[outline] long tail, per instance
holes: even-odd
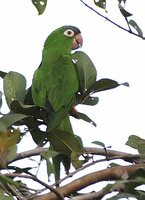
[[[63,131],[68,131],[72,133],[73,133],[72,127],[70,122],[69,115],[69,109],[66,107],[64,107],[64,108],[57,112],[48,113],[46,114],[46,118],[47,128],[48,132],[50,132],[56,129],[59,129]]]
[[[66,115],[57,126],[56,129],[67,132],[73,134],[73,131],[69,116],[70,115]]]

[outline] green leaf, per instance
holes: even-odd
[[[89,96],[86,98],[85,99],[82,103],[83,104],[92,106],[96,105],[99,101],[99,98],[97,97],[93,97]]]
[[[117,181],[113,184],[112,185],[112,189],[110,188],[113,192],[114,188],[116,190],[118,188],[120,192],[120,193],[106,200],[117,200],[122,198],[126,198],[133,197],[137,199],[143,200],[145,196],[145,192],[140,190],[139,190],[138,186],[141,186],[145,184],[145,170],[141,168],[139,169],[133,173],[131,173],[131,175],[126,179]],[[123,191],[120,191],[120,188],[123,188]]]
[[[7,73],[2,71],[0,71],[0,77],[3,78],[7,75]]]
[[[97,3],[96,0],[94,0],[95,5],[96,5],[101,8],[104,9],[106,9],[106,0],[97,0]]]
[[[61,169],[61,165],[62,163],[66,172],[66,174],[68,174],[70,169],[70,166],[71,162],[70,157],[60,153],[61,154],[59,154],[52,158],[53,163],[53,167],[54,171],[55,179],[56,182],[60,180],[60,173]]]
[[[118,82],[110,79],[101,79],[97,81],[90,87],[92,88],[89,88],[90,91],[94,93],[102,91],[111,89],[115,88],[119,86]]]
[[[119,4],[120,3],[124,2],[125,5],[126,1],[127,0],[118,0]]]
[[[14,180],[4,175],[0,175],[0,182],[3,184],[7,184],[14,185],[17,189],[18,187],[18,183],[16,181],[12,181]]]
[[[7,156],[8,162],[13,160],[16,156],[17,151],[17,147],[18,146],[14,145],[10,148],[10,151],[8,155]]]
[[[68,175],[69,173],[70,168],[71,164],[71,158],[65,155],[61,154],[62,158],[62,163],[65,169],[66,174]]]
[[[1,188],[0,190],[0,199],[3,200],[15,200],[15,199],[12,195],[8,194],[10,195],[7,194],[6,196],[6,194]]]
[[[79,83],[80,87],[79,89],[81,93],[84,93],[86,90],[87,89],[96,81],[97,72],[95,67],[93,63],[89,57],[88,56],[88,55],[81,51],[76,51],[76,52],[72,54],[72,58],[76,66],[78,72],[78,76],[80,84]]]
[[[126,141],[126,145],[127,145],[135,149],[139,149],[138,148],[140,144],[144,144],[145,146],[145,140],[135,135],[130,135],[132,136],[129,136],[127,143]]]
[[[136,30],[140,37],[143,37],[143,33],[139,26],[138,25],[134,20],[129,20],[128,24],[130,25]]]
[[[135,197],[136,199],[136,195],[130,194],[131,193],[126,193],[122,192],[124,193],[120,193],[110,198],[107,198],[107,200],[119,200],[123,198],[128,199],[130,197]]]
[[[37,10],[39,15],[43,14],[43,13],[45,10],[47,4],[47,0],[32,0],[33,5],[35,6]]]
[[[120,11],[125,18],[132,16],[132,14],[125,10],[123,6],[119,3],[118,6]]]
[[[57,131],[57,130],[53,132],[48,132],[48,139],[52,145],[53,146],[53,150],[67,155],[71,155],[69,154],[74,151],[80,153],[84,152],[83,147],[81,145],[80,141],[78,141],[77,137],[75,135],[67,133],[68,132],[62,131]]]
[[[17,173],[19,173],[19,174],[21,173],[25,173],[31,175],[33,174],[28,171],[31,170],[35,168],[36,167],[26,167],[22,168],[10,165],[8,167],[9,170],[14,170],[16,174]]]
[[[130,175],[128,179],[126,181],[122,181],[125,183],[125,192],[131,193],[132,194],[136,194],[139,200],[140,198],[139,199],[140,194],[138,192],[137,188],[136,190],[137,187],[145,184],[145,170],[141,168],[139,169]]]
[[[76,135],[75,136],[75,137],[78,143],[80,143],[80,145],[83,149],[83,142],[80,136]]]
[[[141,156],[145,158],[145,139],[143,143],[144,144],[139,144],[138,149],[139,154],[144,154]]]
[[[7,127],[1,120],[1,117],[0,119],[0,132],[6,131]]]
[[[1,110],[2,102],[2,92],[0,90],[0,108]]]
[[[110,192],[111,191],[114,184],[109,184],[111,183],[107,184],[104,188],[102,188],[103,193],[106,194]]]
[[[15,113],[20,113],[28,115],[33,115],[33,117],[36,113],[37,115],[39,110],[37,106],[33,105],[26,105],[17,100],[13,100],[11,104],[10,105],[11,111]]]
[[[14,100],[19,100],[20,102],[24,102],[25,95],[26,81],[25,77],[22,75],[16,72],[12,72],[12,71],[8,73],[4,78],[4,92],[8,106],[10,107],[11,102]]]
[[[109,164],[108,168],[112,167],[116,167],[121,166],[119,164],[115,163],[109,163]]]
[[[79,159],[80,155],[78,153],[74,152],[72,152],[71,155],[71,159],[73,167],[76,169],[80,168],[80,167],[84,164],[85,160],[81,160]]]
[[[85,121],[90,123],[96,127],[96,123],[92,120],[85,114],[83,113],[77,112],[75,116],[73,116],[77,119],[81,119]]]
[[[141,168],[139,169],[133,173],[129,176],[129,180],[133,180],[138,182],[145,183],[145,169]]]
[[[46,160],[47,170],[48,178],[51,174],[55,174],[56,179],[58,178],[56,174],[59,174],[59,172],[56,172],[57,170],[60,171],[60,163],[55,163],[54,159],[56,156],[57,160],[58,161],[59,161],[58,157],[60,153],[57,152],[53,150],[49,149],[47,150],[49,151],[41,153],[41,156]],[[53,161],[53,164],[50,160],[51,157]]]
[[[58,156],[53,158],[52,161],[53,159],[53,165],[55,178],[55,182],[58,182],[56,181],[60,180],[60,171],[61,167],[60,169],[61,159],[61,155],[63,154],[59,155]]]
[[[105,144],[103,142],[97,141],[93,141],[92,143],[100,146],[104,148],[105,148]]]
[[[119,84],[125,86],[127,87],[131,87],[130,86],[128,82],[124,82],[124,83]]]
[[[55,174],[54,163],[53,163],[49,160],[47,158],[46,162],[47,170],[48,180],[50,176],[52,174],[56,175]]]
[[[59,154],[59,153],[53,150],[49,149],[47,150],[49,151],[43,152],[42,151],[41,155],[44,159],[49,160],[49,159],[54,157]]]
[[[94,93],[107,90],[116,88],[117,87],[121,85],[128,86],[130,85],[126,83],[127,82],[119,84],[118,82],[107,78],[103,78],[105,79],[101,79],[97,81],[92,85],[91,86],[86,93],[87,94],[89,95],[90,93]]]
[[[24,103],[28,105],[34,105],[33,98],[32,99],[32,94],[31,87],[29,87],[26,91],[26,93]]]
[[[6,167],[8,162],[9,162],[9,161],[14,159],[16,155],[17,146],[16,145],[20,139],[20,131],[17,129],[16,129],[12,131],[10,130],[6,130],[5,132],[1,132],[0,135],[0,155],[1,161],[0,163],[1,167]]]
[[[24,118],[23,120],[23,124],[25,124],[28,128],[33,140],[37,145],[42,146],[45,144],[46,144],[47,140],[45,140],[46,133],[39,128],[39,126],[43,124],[42,122],[36,119],[34,118],[36,117],[27,117],[29,118]]]
[[[47,169],[48,177],[53,173],[55,175],[55,179],[57,182],[60,178],[60,169],[61,171],[60,164],[62,163],[65,169],[66,173],[68,173],[70,168],[70,157],[67,156],[61,153],[57,152],[53,150],[51,150],[55,148],[51,145],[47,152],[41,153],[42,157],[45,159],[46,159],[47,163]],[[50,158],[52,158],[52,163],[50,159]]]
[[[10,113],[8,114],[7,114],[0,118],[0,124],[4,124],[2,125],[4,126],[0,127],[0,131],[6,131],[7,127],[8,128],[15,123],[16,123],[16,122],[28,117],[29,116],[22,114],[18,114]]]

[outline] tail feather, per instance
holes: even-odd
[[[61,130],[66,131],[68,131],[66,130],[71,131],[72,134],[73,132],[72,127],[70,122],[69,115],[69,111],[67,107],[64,107],[64,108],[57,112],[55,112],[49,113],[49,117],[48,115],[46,116],[47,130],[48,132],[52,131],[57,128],[57,129],[59,128]]]
[[[66,115],[57,126],[56,129],[60,129],[59,130],[67,132],[73,134],[73,131],[69,116],[70,115]]]

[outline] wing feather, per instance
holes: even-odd
[[[71,55],[65,55],[63,56],[59,56],[56,60],[52,62],[45,63],[45,65],[41,64],[34,74],[33,83],[34,88],[32,88],[33,95],[36,105],[45,108],[49,101],[50,104],[53,108],[55,112],[59,111],[59,110],[67,105],[69,110],[75,100],[76,93],[78,90],[78,79],[76,69],[74,64],[71,59]]]

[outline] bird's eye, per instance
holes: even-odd
[[[72,37],[74,36],[74,32],[70,29],[67,29],[64,33],[65,36]]]

